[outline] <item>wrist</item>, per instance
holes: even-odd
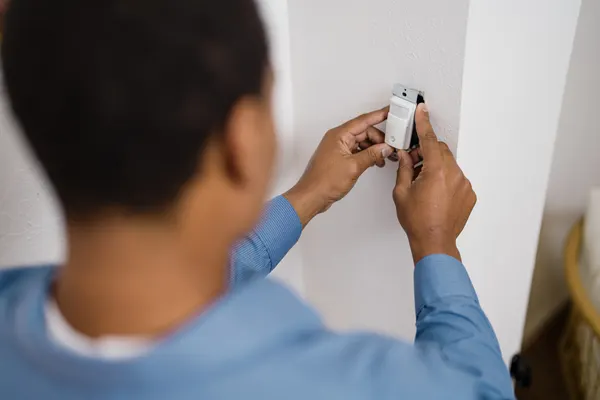
[[[424,258],[431,255],[442,254],[450,256],[462,262],[461,256],[456,244],[456,240],[439,240],[430,238],[418,240],[409,238],[409,241],[414,262],[415,265]]]
[[[317,215],[323,212],[325,208],[325,203],[321,197],[316,194],[314,190],[307,189],[297,184],[284,194],[283,195],[293,207],[299,218],[303,228]]]

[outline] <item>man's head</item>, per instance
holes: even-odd
[[[265,34],[253,0],[225,0],[206,2],[194,0],[18,0],[11,2],[6,18],[2,54],[5,79],[12,106],[26,136],[55,188],[69,220],[91,221],[105,215],[164,217],[168,215],[186,215],[181,220],[188,224],[199,223],[208,211],[231,219],[230,233],[239,234],[255,222],[267,189],[273,163],[275,144],[270,102],[271,80]]]

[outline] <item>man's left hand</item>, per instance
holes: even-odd
[[[342,125],[327,132],[310,161],[306,170],[299,182],[289,191],[284,195],[298,214],[304,227],[313,217],[327,210],[336,202],[345,197],[354,186],[361,175],[369,168],[376,165],[382,168],[385,164],[385,159],[392,155],[393,148],[384,143],[385,134],[373,126],[382,122],[387,118],[388,108],[383,109],[362,115]]]

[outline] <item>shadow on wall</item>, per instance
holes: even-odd
[[[567,294],[562,265],[562,251],[567,233],[575,221],[585,213],[590,189],[600,184],[600,126],[597,122],[600,86],[600,26],[597,22],[600,18],[600,3],[596,0],[583,0],[581,4],[580,15],[573,47],[569,72],[567,78],[559,128],[553,160],[535,269],[525,332],[525,342],[529,340],[562,305],[567,299]]]
[[[524,331],[524,344],[534,339],[537,333],[553,316],[555,310],[561,310],[568,298],[568,291],[564,277],[563,258],[564,243],[571,228],[581,216],[579,212],[574,211],[567,213],[544,213],[533,279],[534,284],[531,291],[527,319]]]

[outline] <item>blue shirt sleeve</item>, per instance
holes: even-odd
[[[503,359],[498,341],[491,324],[480,306],[478,298],[463,264],[454,258],[446,255],[433,255],[425,258],[417,264],[414,275],[415,303],[417,322],[415,345],[423,356],[433,353],[442,360],[438,367],[453,369],[465,375],[472,382],[476,398],[495,399],[514,399],[512,381]]]
[[[498,342],[492,327],[481,307],[465,267],[457,259],[444,255],[432,255],[421,260],[415,268],[414,281],[417,332],[414,345],[373,334],[361,334],[341,335],[323,332],[311,341],[310,349],[303,347],[303,358],[314,352],[314,360],[320,360],[326,366],[328,359],[333,364],[321,371],[325,375],[333,370],[340,374],[350,373],[349,386],[368,393],[368,398],[389,399],[401,398],[454,399],[514,399],[514,391],[508,369],[504,363]],[[278,264],[300,237],[302,227],[296,212],[285,198],[277,197],[269,203],[261,223],[246,237],[235,246],[232,259],[232,285],[240,285],[268,275]]]
[[[341,335],[332,332],[316,334],[310,344],[301,348],[302,357],[315,357],[323,366],[313,366],[319,375],[322,383],[321,390],[329,387],[323,382],[342,382],[343,390],[336,387],[329,398],[348,398],[348,392],[361,399],[421,399],[502,400],[515,398],[511,378],[502,358],[498,342],[491,326],[480,306],[474,289],[463,265],[455,259],[444,255],[433,255],[425,258],[417,264],[414,277],[417,318],[417,331],[415,344],[404,343],[393,338],[367,333],[345,334]],[[338,395],[338,389],[346,395]]]
[[[231,258],[231,283],[233,287],[245,284],[255,279],[266,277],[280,262],[293,246],[297,243],[302,231],[302,225],[296,212],[290,203],[282,196],[278,196],[268,203],[261,221],[258,226],[234,246]]]

